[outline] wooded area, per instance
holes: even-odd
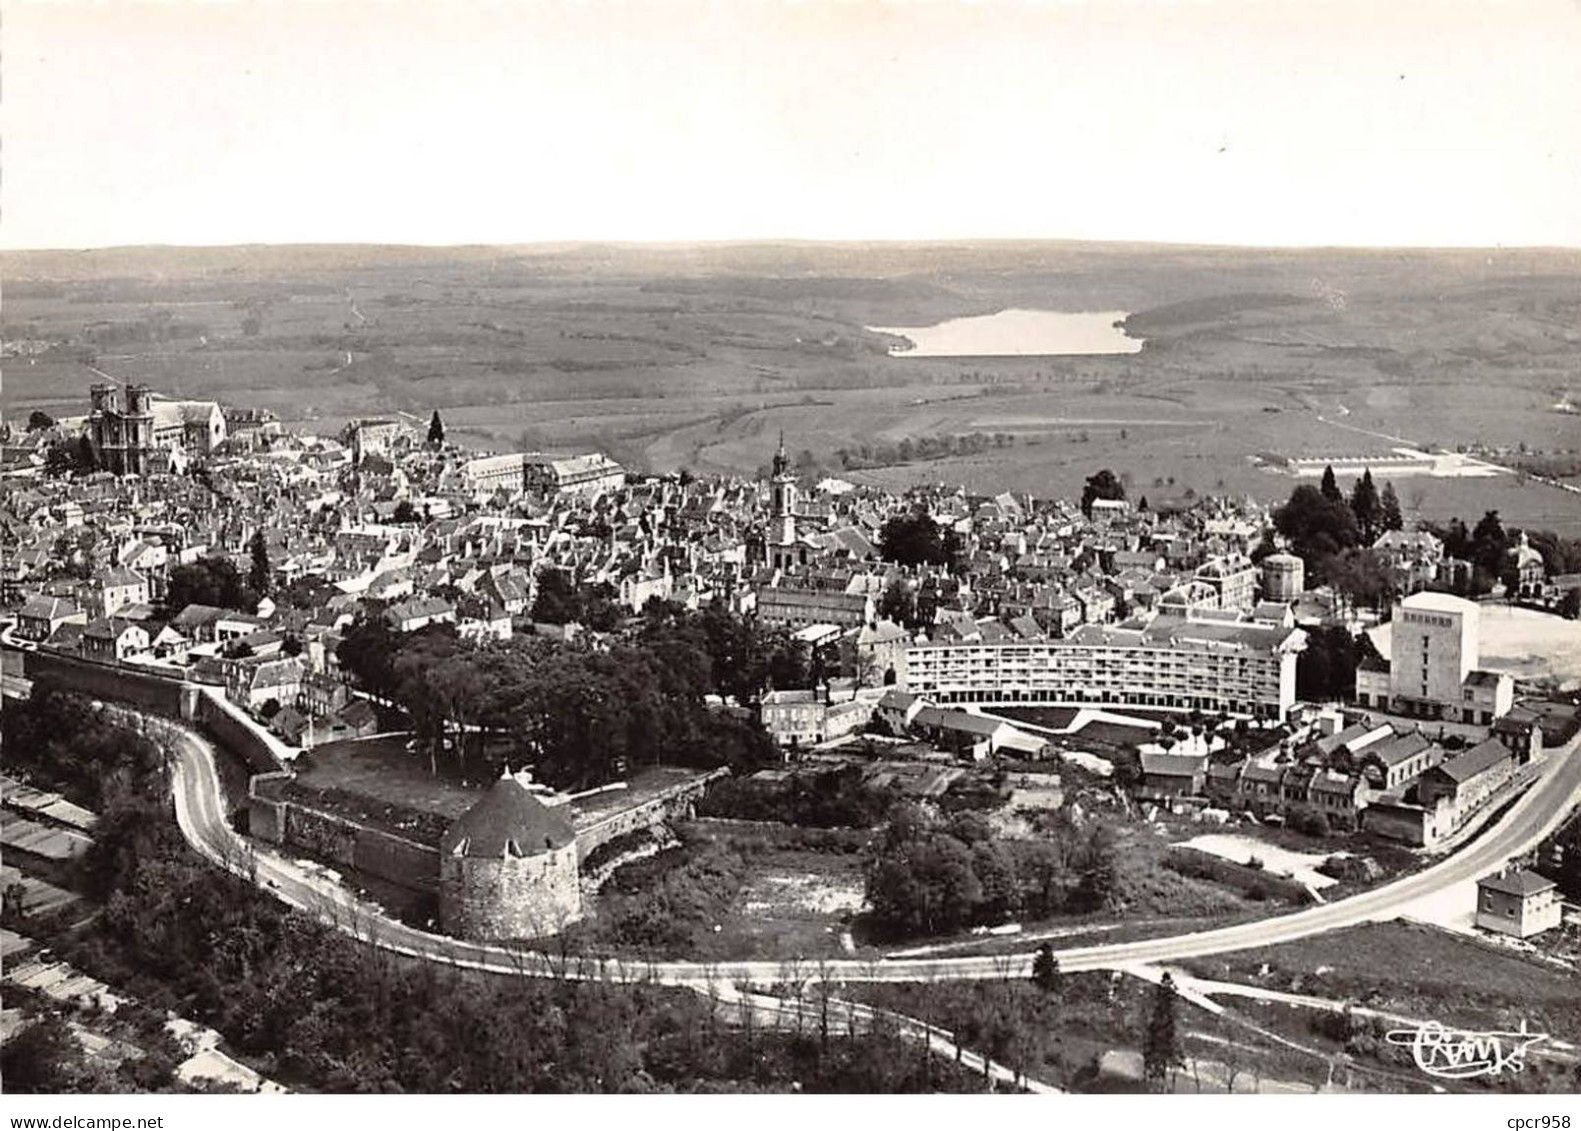
[[[57,749],[79,752],[51,766],[53,784],[104,805],[93,848],[83,862],[85,886],[105,909],[94,922],[56,945],[72,964],[156,1009],[169,1009],[220,1030],[234,1050],[266,1075],[299,1090],[428,1092],[801,1091],[881,1092],[978,1090],[981,1078],[933,1058],[883,1025],[861,1034],[811,1023],[804,1034],[763,1032],[704,994],[649,984],[563,978],[501,978],[399,958],[363,944],[282,905],[193,855],[176,828],[162,765],[145,739],[107,727],[80,698],[51,689],[41,699],[6,711],[7,740],[54,726]],[[7,1056],[7,1090],[49,1091],[87,1084],[74,1044],[61,1039],[57,1016]],[[175,1086],[165,1077],[141,1082],[148,1091]],[[95,779],[114,783],[94,794]]]
[[[649,602],[642,617],[596,648],[530,635],[479,643],[462,639],[451,625],[433,625],[411,634],[396,633],[375,610],[350,626],[337,655],[359,687],[408,711],[416,737],[435,765],[446,757],[467,780],[486,781],[498,776],[502,768],[531,766],[540,779],[568,791],[593,788],[650,765],[753,768],[774,759],[769,737],[746,714],[708,705],[710,694],[752,704],[769,685],[800,686],[810,670],[806,649],[781,632],[766,631],[720,609],[693,613],[666,602]]]

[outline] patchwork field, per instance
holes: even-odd
[[[781,429],[803,463],[892,488],[925,481],[1069,496],[1096,466],[1111,466],[1151,501],[1224,491],[1281,499],[1297,480],[1256,465],[1258,453],[1317,456],[1478,445],[1492,459],[1581,453],[1581,416],[1559,410],[1581,398],[1581,253],[1567,251],[1429,252],[1259,251],[1107,245],[1001,243],[973,245],[760,245],[673,247],[133,249],[0,255],[8,292],[1,328],[11,352],[0,391],[5,412],[81,413],[95,369],[172,393],[270,407],[293,426],[328,430],[357,415],[443,411],[453,437],[480,447],[602,447],[639,469],[756,473]],[[970,358],[889,355],[894,340],[865,327],[921,325],[1008,309],[1131,312],[1124,329],[1147,344],[1139,354]],[[1484,478],[1401,477],[1406,510],[1437,518],[1499,509],[1506,521],[1581,534],[1581,495],[1506,473]],[[968,432],[999,434],[985,451],[932,461],[844,467],[840,450]]]

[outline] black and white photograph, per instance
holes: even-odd
[[[0,1084],[11,1130],[194,1131],[588,1120],[661,1128],[836,1120],[958,1128],[973,1112],[930,1095],[1043,1096],[1021,1119],[1209,1128],[1403,1121],[1444,1131],[1581,1131],[1581,1],[1559,0],[3,0],[0,33]],[[586,1095],[741,1096],[632,1107]]]

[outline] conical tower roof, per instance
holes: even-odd
[[[520,780],[507,774],[494,784],[487,794],[455,821],[441,839],[440,848],[443,855],[461,855],[471,858],[526,857],[565,847],[575,840],[575,831],[563,808],[547,806],[530,792]]]

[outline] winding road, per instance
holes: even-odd
[[[358,938],[392,952],[506,975],[596,977],[694,987],[766,985],[789,982],[824,983],[900,982],[1029,977],[1034,955],[872,959],[760,960],[721,963],[686,961],[657,962],[565,956],[552,951],[470,941],[433,934],[393,920],[332,880],[242,837],[228,826],[213,748],[205,738],[167,720],[120,707],[114,709],[142,730],[166,738],[174,757],[174,788],[177,818],[185,838],[206,858],[252,880],[292,906],[315,915]],[[1536,782],[1471,845],[1424,870],[1348,898],[1265,919],[1194,933],[1055,951],[1062,969],[1069,971],[1126,968],[1273,945],[1357,925],[1396,918],[1411,905],[1452,886],[1480,878],[1539,845],[1581,801],[1581,737],[1547,754]]]

